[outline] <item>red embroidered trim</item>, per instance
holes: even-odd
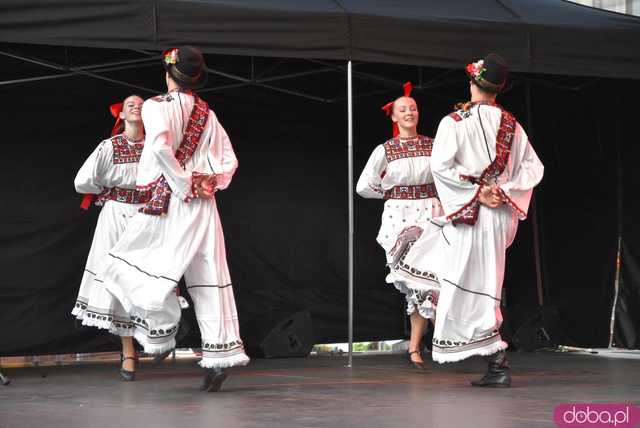
[[[148,202],[151,197],[151,190],[141,191],[135,189],[131,189],[116,187],[106,189],[100,193],[96,202],[96,205],[103,205],[105,201],[110,200],[130,204],[139,204]]]
[[[460,209],[446,218],[456,223],[463,223],[473,225],[476,223],[479,211],[479,201],[477,200],[479,192],[483,184],[490,184],[492,179],[494,183],[497,178],[504,170],[507,164],[511,152],[511,148],[516,128],[516,119],[512,114],[502,109],[501,119],[496,139],[496,155],[494,161],[486,168],[478,179],[470,176],[461,175],[459,179],[470,181],[481,185],[477,190],[472,200]]]
[[[479,179],[480,178],[472,176],[461,174],[459,176],[460,180],[464,181],[468,181],[474,184],[480,184]]]
[[[384,192],[384,199],[406,199],[413,200],[418,199],[437,198],[438,196],[434,183],[427,183],[429,184],[402,186],[396,186]]]
[[[450,117],[454,120],[454,121],[459,122],[463,120],[463,117],[456,112],[453,112],[448,115]]]
[[[502,112],[501,119],[496,139],[496,155],[494,161],[484,170],[479,179],[480,183],[489,183],[491,179],[495,182],[497,178],[504,170],[507,164],[511,152],[511,148],[515,134],[516,126],[516,119],[512,114],[504,110]]]
[[[207,103],[194,94],[195,101],[193,110],[190,118],[182,141],[176,152],[175,157],[184,169],[186,163],[191,157],[196,150],[209,115],[209,108]]]
[[[434,139],[420,135],[419,135],[414,139],[404,141],[398,137],[389,140],[383,144],[385,151],[387,162],[391,162],[398,159],[423,156],[430,157],[431,155]]]
[[[499,191],[503,199],[511,208],[515,210],[518,215],[520,219],[525,219],[527,216],[527,214],[515,204],[511,198],[505,193],[503,189],[499,188]]]
[[[482,101],[477,102],[471,102],[465,103],[465,106],[461,109],[459,109],[447,115],[452,118],[454,121],[459,122],[466,118],[471,117],[472,114],[470,108],[476,105],[486,105],[496,107],[500,109],[500,110],[504,110],[502,106],[494,102]]]
[[[384,192],[380,186],[373,186],[370,184],[368,184],[369,188],[375,192],[380,194],[384,195]]]
[[[182,93],[190,95],[194,95],[193,91],[185,89],[175,89],[167,93],[158,95],[151,98],[150,99],[157,102],[165,102],[165,101],[169,102],[173,100],[173,98],[172,94],[175,93]]]
[[[138,191],[146,191],[150,192],[151,196],[148,202],[144,206],[139,209],[139,212],[152,215],[167,215],[169,203],[170,202],[171,190],[163,175],[153,182],[145,186],[137,186]]]
[[[474,225],[477,221],[478,216],[479,212],[480,203],[478,199],[479,193],[483,186],[479,186],[473,198],[466,204],[460,209],[451,215],[447,216],[447,219],[452,221],[455,224],[463,224]]]
[[[176,152],[175,157],[183,168],[196,150],[209,115],[209,109],[208,104],[194,93],[194,105],[181,143]],[[157,181],[145,186],[138,186],[138,189],[143,189],[150,186],[155,185],[150,201],[146,205],[140,209],[140,212],[152,215],[166,215],[169,207],[170,197],[172,192],[164,176],[161,176]],[[192,195],[187,195],[187,201],[188,201]]]
[[[144,142],[138,143],[129,143],[122,133],[111,138],[111,141],[113,149],[113,155],[112,160],[113,164],[118,164],[135,163],[139,162],[140,157],[144,146]]]

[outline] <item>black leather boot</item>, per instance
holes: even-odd
[[[162,363],[167,357],[173,353],[173,349],[169,349],[171,350],[164,351],[163,353],[159,354],[153,356],[153,363],[154,365],[158,365]]]
[[[223,369],[219,368],[206,368],[203,381],[203,390],[206,392],[215,392],[219,391],[223,383],[226,379],[227,375]]]
[[[506,352],[503,350],[482,358],[488,363],[488,369],[486,374],[480,379],[471,382],[471,385],[477,387],[501,387],[506,388],[511,386],[511,376],[509,371],[510,369],[508,361],[506,358]]]

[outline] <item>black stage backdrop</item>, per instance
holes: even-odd
[[[620,216],[621,254],[621,267],[619,279],[619,292],[616,304],[613,345],[622,348],[640,349],[640,225],[636,214],[638,207],[638,160],[640,156],[640,148],[637,137],[627,138],[635,132],[636,125],[634,121],[627,119],[624,115],[617,118],[617,131],[620,136],[618,142],[621,147],[617,166],[619,180],[618,193],[620,211],[626,215]]]
[[[311,309],[317,343],[347,340],[347,209],[346,103],[324,104],[254,88],[204,95],[227,129],[241,164],[230,188],[217,196],[242,326],[277,310]],[[0,176],[3,198],[0,213],[0,333],[0,355],[78,352],[112,349],[115,345],[94,329],[76,329],[71,313],[99,210],[81,211],[78,206],[81,196],[74,192],[73,179],[82,162],[113,125],[106,107],[132,92],[115,85],[81,76],[45,83],[5,87],[3,166]],[[536,194],[547,303],[559,306],[563,326],[571,343],[592,346],[605,345],[608,337],[608,318],[611,308],[617,232],[616,137],[626,164],[624,221],[633,225],[637,202],[634,191],[640,182],[636,169],[634,119],[640,84],[636,81],[602,79],[581,90],[553,89],[548,82],[558,82],[558,78],[538,76],[532,84],[532,143],[546,166],[545,177]],[[356,199],[356,253],[355,340],[398,338],[404,336],[403,299],[385,280],[384,254],[375,241],[383,202]],[[531,219],[521,223],[518,237],[509,252],[505,284],[509,306],[535,306],[536,298]],[[390,124],[379,109],[391,96],[378,95],[355,100],[355,169],[357,178],[371,151],[390,134]],[[440,117],[450,112],[453,102],[468,98],[465,76],[459,71],[460,83],[437,91],[414,93],[421,109],[421,133],[433,135]],[[528,128],[524,76],[514,76],[515,86],[500,100]],[[160,70],[151,69],[149,82],[159,87],[162,77]],[[342,87],[344,79],[332,76],[326,81],[327,88]],[[629,236],[627,246],[638,255],[638,236]],[[199,346],[197,334],[191,333],[181,345]]]
[[[613,346],[631,349],[640,349],[640,268],[637,257],[632,253],[632,249],[623,242],[622,249],[622,267],[621,274],[619,278],[619,288],[618,297],[616,303],[615,320],[613,340]],[[633,248],[637,251],[637,245]]]

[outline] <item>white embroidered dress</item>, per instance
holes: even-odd
[[[83,194],[92,194],[99,195],[95,205],[103,205],[99,216],[77,299],[72,312],[84,325],[107,329],[113,333],[123,336],[132,336],[134,331],[129,315],[105,288],[100,276],[108,252],[116,243],[124,231],[129,221],[141,206],[136,188],[137,167],[144,143],[130,141],[123,133],[101,142],[86,160],[74,180],[76,191]]]
[[[385,251],[388,264],[394,260],[390,253],[403,230],[427,223],[432,217],[442,215],[442,209],[436,194],[429,162],[433,139],[420,135],[410,138],[395,137],[376,147],[370,157],[356,185],[356,192],[364,198],[386,199],[377,240]],[[425,318],[435,318],[435,307],[437,300],[437,282],[406,285],[405,281],[397,281],[392,270],[387,277],[387,282],[393,284],[405,295],[407,302],[407,312],[410,316],[416,309]]]
[[[124,235],[109,254],[104,280],[107,287],[133,316],[136,327],[135,336],[147,353],[158,354],[175,347],[175,336],[181,315],[180,305],[174,289],[183,275],[192,299],[202,338],[203,357],[200,363],[202,367],[227,367],[246,364],[249,360],[245,354],[239,331],[238,319],[227,261],[222,227],[215,200],[192,199],[192,176],[194,172],[210,174],[215,173],[217,177],[216,190],[227,189],[237,166],[237,160],[227,134],[214,113],[206,107],[202,120],[203,129],[194,151],[182,167],[176,156],[196,105],[195,98],[191,93],[173,92],[148,100],[143,105],[142,116],[146,132],[146,145],[141,157],[138,172],[138,189],[145,190],[153,187],[163,176],[171,191],[167,215],[152,215],[140,212],[132,220]]]
[[[402,254],[396,256],[395,273],[408,284],[424,282],[411,271],[426,272],[439,278],[440,290],[433,342],[433,360],[440,362],[458,361],[474,355],[489,355],[506,348],[507,344],[502,341],[498,330],[502,322],[500,303],[505,264],[505,252],[515,237],[518,221],[526,218],[533,189],[543,177],[543,168],[524,131],[512,115],[495,105],[475,104],[467,111],[460,110],[442,119],[435,138],[431,161],[431,168],[445,215],[428,224],[417,241]],[[498,186],[506,203],[494,210],[478,202],[480,183]]]

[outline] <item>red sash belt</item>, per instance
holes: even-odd
[[[151,197],[151,190],[141,191],[134,189],[121,188],[117,187],[113,187],[102,192],[98,197],[98,201],[103,203],[107,200],[111,200],[123,203],[132,204],[136,204],[147,203]]]
[[[384,192],[384,199],[406,199],[411,200],[433,198],[437,198],[438,196],[434,183],[427,184],[402,186],[396,186]]]

